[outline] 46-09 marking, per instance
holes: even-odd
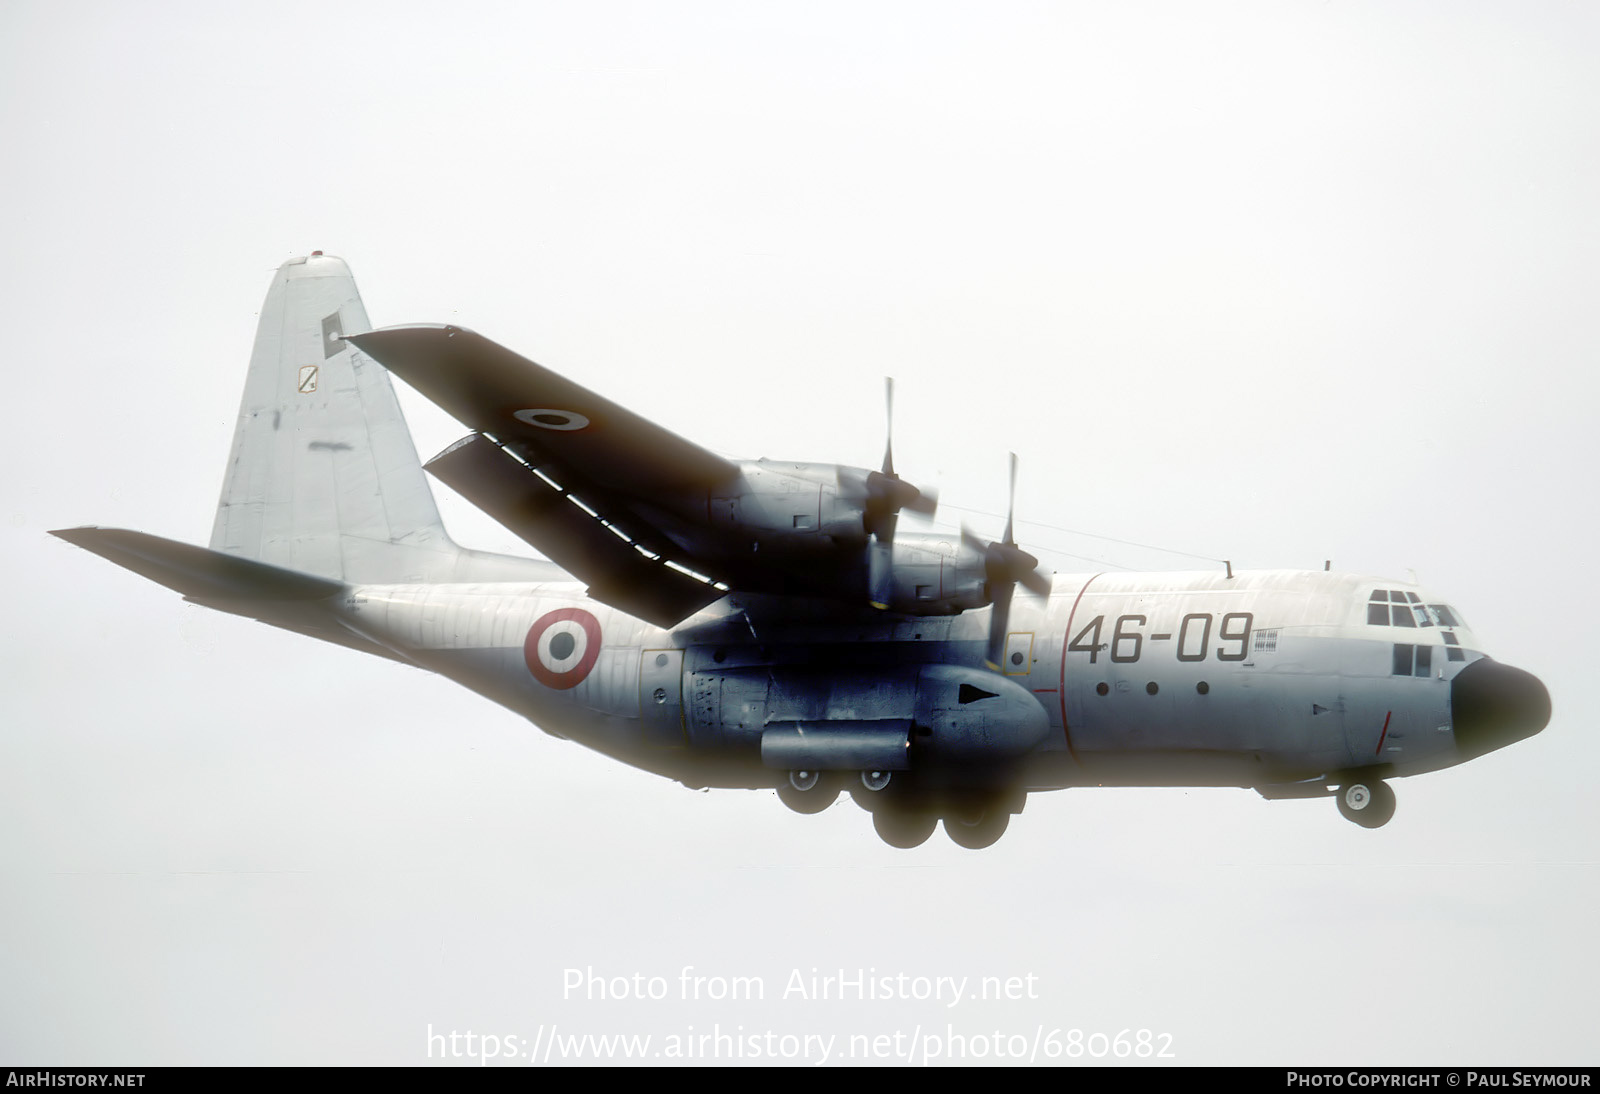
[[[1245,661],[1254,620],[1252,612],[1225,613],[1216,627],[1215,643],[1213,648],[1213,626],[1216,620],[1212,613],[1191,613],[1183,616],[1177,633],[1176,657],[1179,662],[1197,662],[1206,660],[1213,652],[1218,661]],[[1073,637],[1067,648],[1069,652],[1087,652],[1091,664],[1097,663],[1099,653],[1109,648],[1111,662],[1130,663],[1140,660],[1146,637],[1142,630],[1148,618],[1141,614],[1125,614],[1116,617],[1109,643],[1101,641],[1107,616],[1097,615]],[[1149,637],[1162,640],[1172,639],[1171,633],[1161,633]]]

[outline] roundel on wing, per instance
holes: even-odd
[[[568,608],[549,612],[540,617],[529,630],[524,646],[525,657],[529,670],[538,681],[552,689],[563,690],[575,687],[587,677],[597,660],[602,644],[600,625],[592,614],[582,609]]]
[[[556,408],[533,408],[514,411],[513,417],[525,424],[548,430],[559,431],[580,431],[592,424],[587,416],[575,411]]]

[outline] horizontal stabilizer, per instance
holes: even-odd
[[[475,433],[447,449],[425,466],[428,471],[574,576],[589,584],[589,596],[660,626],[669,627],[723,596],[722,590],[667,566],[663,559],[643,553],[617,531],[483,435]]]
[[[352,632],[340,622],[329,598],[346,588],[339,582],[132,530],[85,527],[52,531],[57,536],[183,595],[188,601],[363,652],[409,664],[404,654]]]
[[[57,536],[197,601],[274,600],[314,600],[329,597],[344,588],[342,583],[136,531],[93,527],[53,530]]]

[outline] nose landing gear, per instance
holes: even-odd
[[[1336,798],[1339,811],[1344,818],[1363,827],[1375,829],[1384,825],[1391,819],[1395,811],[1396,801],[1394,791],[1380,779],[1356,779],[1339,787]]]

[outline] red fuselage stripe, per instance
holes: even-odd
[[[1386,716],[1379,742],[1375,751],[1375,755],[1380,754],[1386,737],[1392,715],[1392,711],[1388,711]]]
[[[1085,582],[1074,601],[1063,636],[1060,681],[1060,692],[1061,714],[1064,738],[1069,752],[1076,758],[1070,738],[1070,728],[1068,724],[1066,704],[1067,690],[1065,675],[1068,646],[1071,641],[1073,622],[1076,612],[1084,594],[1092,582],[1104,574],[1095,574]]]

